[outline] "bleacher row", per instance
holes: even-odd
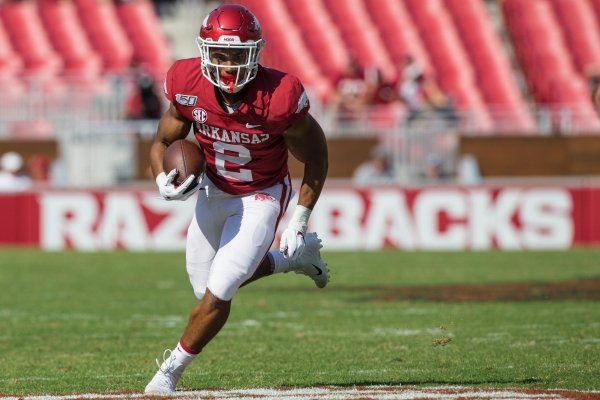
[[[569,111],[583,129],[598,128],[598,120],[587,86],[586,75],[592,67],[600,67],[600,0],[500,0],[501,15],[527,84],[525,91],[519,87],[509,55],[484,0],[318,0],[302,1],[288,0],[237,0],[253,10],[261,22],[265,38],[269,43],[263,57],[271,64],[294,73],[326,99],[334,92],[332,78],[342,72],[352,53],[364,67],[379,66],[386,78],[393,81],[399,79],[400,63],[406,54],[412,55],[439,83],[444,90],[453,96],[460,110],[476,111],[478,130],[497,130],[494,121],[500,112],[510,123],[502,128],[511,131],[531,132],[536,129],[535,118],[527,104]]]
[[[103,78],[108,74],[126,74],[132,65],[141,65],[150,72],[159,76],[164,74],[171,61],[171,51],[151,2],[139,1],[115,2],[107,0],[7,0],[0,3],[0,81],[5,96],[22,96],[28,84],[32,80],[47,93],[64,93],[67,85],[76,85],[78,89],[94,91],[105,84]]]

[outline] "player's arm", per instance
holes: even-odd
[[[304,176],[300,187],[298,204],[311,210],[313,209],[318,199],[324,184],[326,178],[328,167],[328,153],[327,144],[324,132],[319,124],[310,114],[305,114],[307,115],[297,122],[284,133],[284,137],[290,152],[296,159],[304,164]]]
[[[282,233],[279,250],[282,254],[290,259],[295,259],[301,255],[305,244],[304,239],[310,215],[321,193],[326,178],[328,167],[328,151],[324,132],[318,123],[310,114],[306,114],[302,119],[297,122],[284,133],[284,137],[289,150],[295,158],[304,164],[304,173],[299,192],[299,200],[288,226]]]
[[[186,138],[191,128],[191,122],[183,118],[171,103],[168,110],[164,113],[159,122],[156,135],[150,149],[150,158],[151,168],[161,195],[166,200],[185,200],[193,194],[198,185],[198,177],[191,175],[180,185],[175,188],[174,181],[178,171],[174,170],[165,172],[163,168],[163,158],[167,147],[176,140]]]
[[[161,173],[164,172],[163,167],[163,157],[166,149],[170,144],[176,140],[186,138],[191,128],[191,122],[181,117],[174,106],[171,103],[169,109],[164,113],[159,122],[156,134],[150,150],[150,158],[151,168],[155,178]]]

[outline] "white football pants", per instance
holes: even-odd
[[[230,300],[242,284],[251,277],[270,248],[274,239],[278,223],[286,209],[292,194],[291,183],[288,176],[284,181],[269,188],[241,196],[234,196],[220,190],[205,176],[198,194],[194,217],[188,229],[186,249],[186,268],[196,297],[201,300],[207,288],[220,300]]]

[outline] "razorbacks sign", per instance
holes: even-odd
[[[454,187],[411,189],[387,188],[359,189],[348,187],[325,189],[310,219],[310,229],[319,232],[327,250],[375,250],[383,248],[439,250],[488,249],[562,249],[577,245],[600,245],[600,187],[538,187],[466,188]],[[185,246],[185,235],[194,211],[194,199],[184,202],[165,202],[152,191],[109,191],[44,191],[0,196],[0,216],[4,226],[0,233],[0,244],[37,246],[49,250],[73,249],[86,251],[120,249],[143,251],[150,250],[182,250]],[[280,226],[288,225],[284,218]]]

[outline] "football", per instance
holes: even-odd
[[[205,166],[205,158],[199,146],[192,142],[184,139],[174,141],[168,146],[163,157],[163,169],[167,175],[173,168],[178,171],[175,181],[175,186],[179,185],[185,181],[192,174],[198,177],[204,172]]]

